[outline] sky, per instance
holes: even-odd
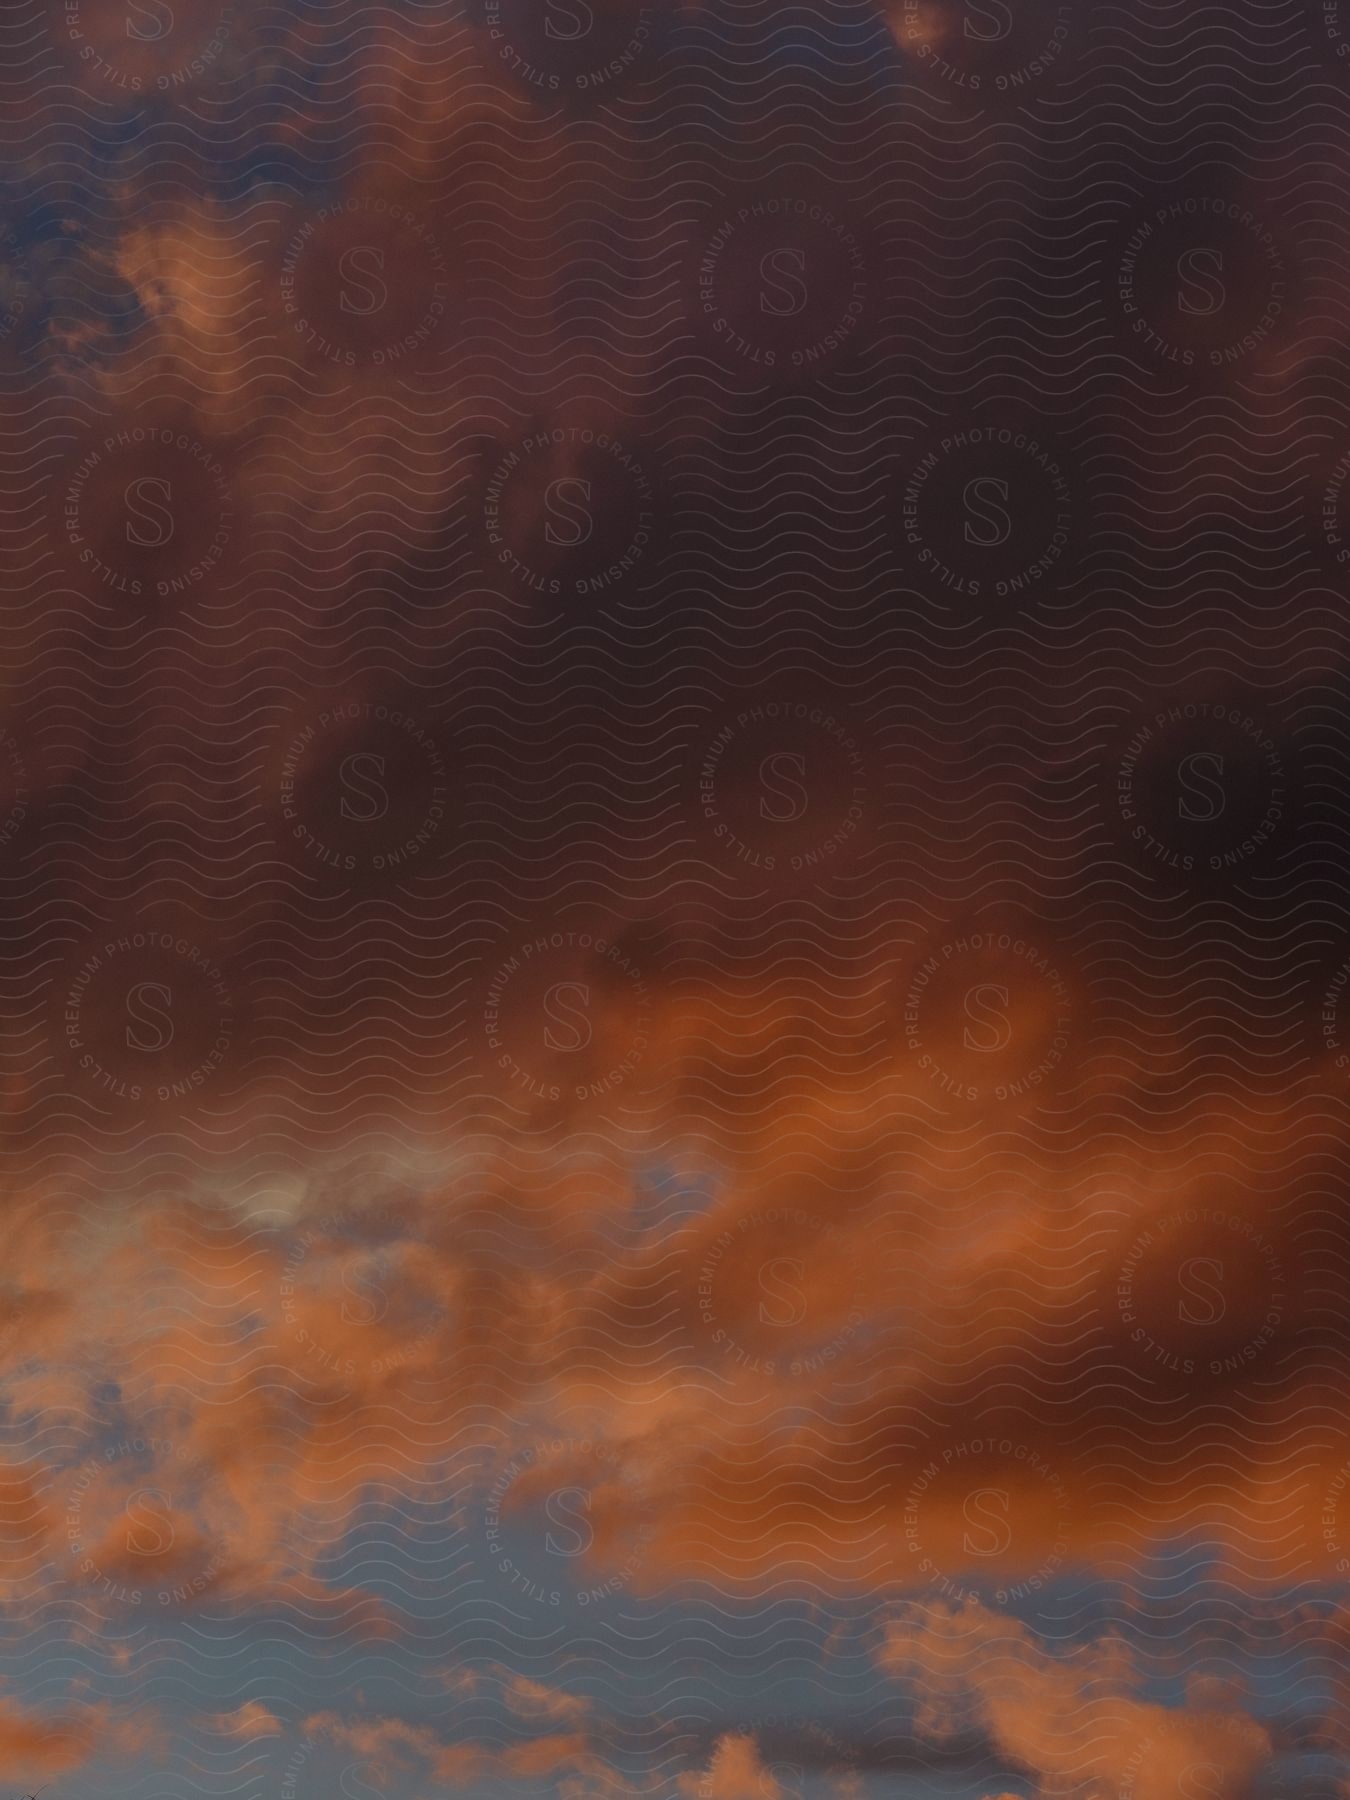
[[[1350,1460],[1346,1134],[1350,1119],[1350,839],[1348,6],[1341,0],[661,0],[13,0],[0,24],[0,1244],[0,1768],[11,1792],[83,1800],[1349,1800]]]

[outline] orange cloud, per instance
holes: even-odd
[[[1022,1622],[969,1601],[960,1606],[914,1603],[890,1618],[877,1661],[886,1672],[916,1686],[919,1729],[932,1738],[950,1737],[963,1725],[974,1724],[987,1731],[998,1751],[1037,1780],[1045,1795],[1095,1782],[1130,1800],[1179,1800],[1194,1773],[1211,1772],[1210,1790],[1235,1800],[1272,1756],[1270,1732],[1242,1711],[1169,1708],[1135,1699],[1136,1672],[1124,1643],[1107,1637],[1051,1654]]]
[[[146,1714],[130,1719],[120,1716],[110,1706],[86,1706],[56,1715],[25,1709],[12,1701],[0,1699],[0,1757],[21,1781],[37,1776],[58,1775],[80,1767],[96,1756],[152,1758],[161,1752],[165,1742],[159,1723]]]
[[[707,1769],[700,1773],[680,1776],[678,1786],[688,1800],[778,1800],[783,1790],[761,1758],[755,1738],[751,1734],[731,1733],[722,1736],[715,1743]]]
[[[280,1721],[260,1702],[248,1701],[232,1712],[215,1715],[209,1722],[224,1735],[247,1741],[279,1734],[282,1729]]]

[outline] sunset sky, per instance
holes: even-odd
[[[106,1800],[1350,1800],[1350,1219],[1350,626],[1350,0],[393,0],[12,0],[0,25],[0,565],[0,987],[4,1258],[0,1265],[0,1766],[11,1793]]]

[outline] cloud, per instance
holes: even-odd
[[[208,1720],[213,1727],[224,1735],[248,1741],[280,1734],[282,1727],[276,1716],[259,1701],[248,1701],[233,1711],[215,1715]]]
[[[914,1695],[917,1725],[923,1735],[942,1740],[972,1725],[986,1732],[998,1752],[1037,1781],[1041,1794],[1059,1794],[1096,1785],[1127,1800],[1180,1800],[1193,1790],[1235,1800],[1272,1756],[1272,1740],[1266,1728],[1242,1711],[1209,1707],[1171,1708],[1137,1699],[1138,1674],[1124,1641],[1107,1636],[1051,1653],[1022,1622],[968,1600],[960,1606],[910,1604],[888,1619],[877,1661],[889,1675],[906,1683]]]
[[[678,1785],[686,1800],[781,1800],[782,1787],[762,1760],[755,1737],[748,1733],[726,1733],[715,1742],[706,1771],[680,1777]]]
[[[505,1670],[500,1670],[503,1696],[511,1710],[522,1718],[556,1721],[583,1719],[591,1710],[591,1703],[584,1698]]]
[[[446,1740],[430,1727],[389,1716],[345,1718],[333,1713],[321,1713],[304,1720],[304,1728],[311,1737],[322,1737],[348,1750],[368,1767],[369,1776],[418,1773],[454,1784],[493,1777],[533,1779],[598,1770],[601,1766],[583,1732],[553,1733],[506,1745],[491,1745],[470,1740]]]
[[[27,1709],[12,1700],[0,1699],[0,1761],[20,1780],[59,1775],[77,1769],[96,1757],[152,1759],[162,1751],[165,1741],[158,1721],[149,1712],[126,1718],[109,1706],[87,1705],[58,1714]]]

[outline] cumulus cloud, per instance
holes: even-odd
[[[1194,1788],[1233,1800],[1244,1794],[1273,1753],[1270,1731],[1243,1711],[1202,1704],[1213,1695],[1197,1689],[1195,1705],[1168,1707],[1138,1698],[1139,1673],[1124,1641],[1107,1636],[1052,1651],[1021,1621],[968,1600],[959,1606],[912,1603],[888,1619],[877,1659],[882,1668],[913,1691],[919,1730],[939,1740],[972,1725],[986,1733],[999,1753],[1034,1779],[1044,1796],[1095,1790],[1139,1800],[1179,1800]]]
[[[690,1800],[779,1800],[783,1790],[771,1770],[763,1762],[755,1737],[749,1733],[727,1733],[717,1739],[706,1770],[680,1778],[680,1791]]]

